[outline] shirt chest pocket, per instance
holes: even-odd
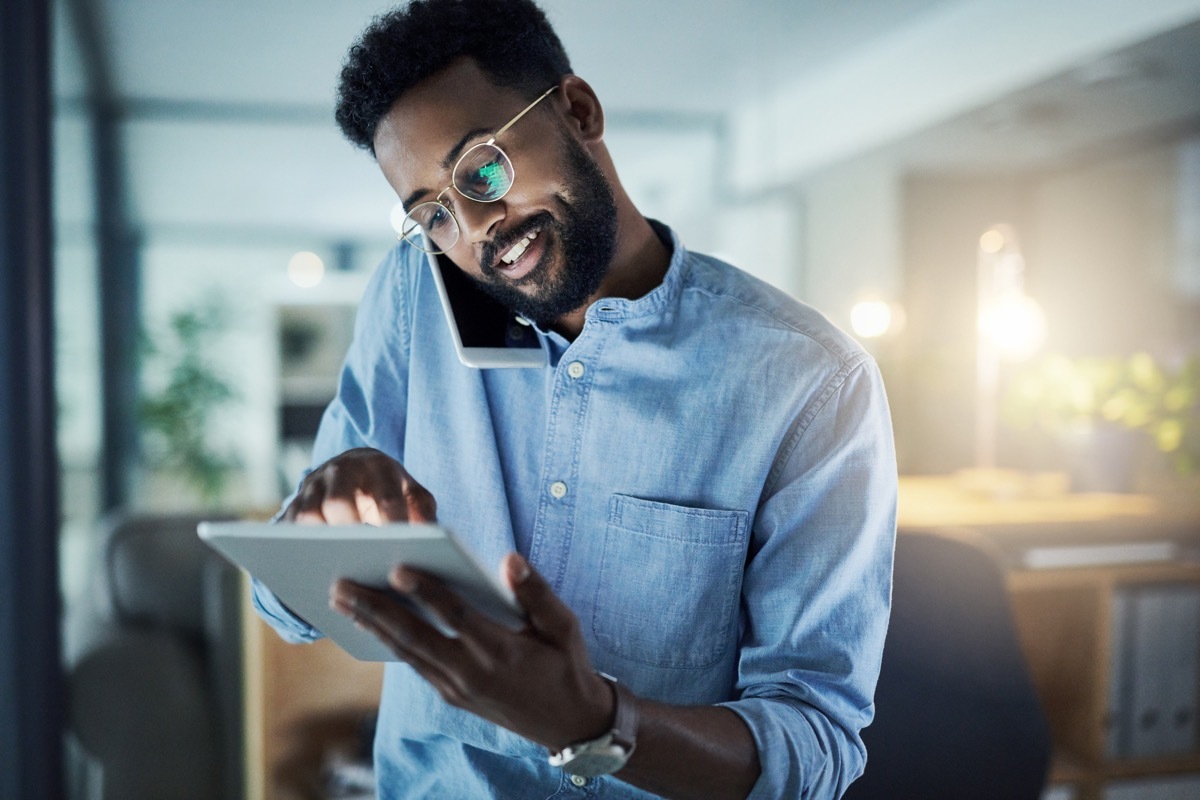
[[[749,512],[692,508],[616,494],[611,498],[592,622],[592,634],[602,647],[622,658],[659,667],[697,669],[713,666],[733,643],[749,522]]]

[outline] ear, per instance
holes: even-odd
[[[594,144],[602,141],[604,132],[604,117],[601,105],[592,87],[583,79],[575,75],[568,75],[562,79],[557,105],[561,108],[568,126],[585,144]]]

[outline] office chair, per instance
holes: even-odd
[[[1044,788],[1051,754],[1051,737],[1018,641],[1000,559],[982,539],[979,543],[924,532],[904,531],[897,536],[892,611],[876,694],[876,718],[862,734],[868,753],[865,774],[843,794],[847,800],[1037,800]]]
[[[105,540],[96,569],[95,603],[79,604],[69,626],[73,631],[67,659],[68,721],[79,763],[72,765],[73,795],[109,800],[239,800],[242,790],[240,632],[242,586],[238,572],[203,544],[195,532],[200,515],[118,516],[108,521]]]

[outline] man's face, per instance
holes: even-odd
[[[452,188],[446,195],[460,226],[460,238],[447,254],[454,263],[503,305],[544,325],[585,305],[600,287],[616,246],[616,205],[607,179],[589,151],[572,134],[555,111],[540,106],[554,102],[560,89],[496,140],[512,160],[516,177],[510,191],[500,200],[485,204],[465,198]],[[381,121],[375,137],[376,156],[383,173],[408,209],[423,201],[434,200],[451,181],[451,171],[461,151],[486,140],[528,104],[529,99],[514,90],[496,88],[471,60],[460,60],[407,92]]]

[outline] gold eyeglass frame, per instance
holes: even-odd
[[[496,140],[551,93],[560,87],[556,84],[540,95],[497,131],[486,141],[475,144],[460,155],[451,172],[451,184],[441,191],[435,200],[421,202],[405,213],[398,238],[423,251],[435,255],[445,253],[456,245],[461,234],[461,225],[450,203],[442,199],[452,188],[465,199],[481,203],[490,203],[499,201],[508,194],[516,180],[516,169],[511,158],[505,150],[496,144]],[[491,147],[498,151],[508,163],[512,176],[508,185],[500,195],[491,199],[478,199],[470,196],[454,184],[459,167],[472,153],[482,147]],[[455,227],[455,235],[453,241],[444,249],[428,249],[408,236],[403,232],[410,221],[418,229],[429,244],[434,245],[424,233],[424,229],[411,215],[418,209],[429,204],[437,204],[446,210],[450,215]]]

